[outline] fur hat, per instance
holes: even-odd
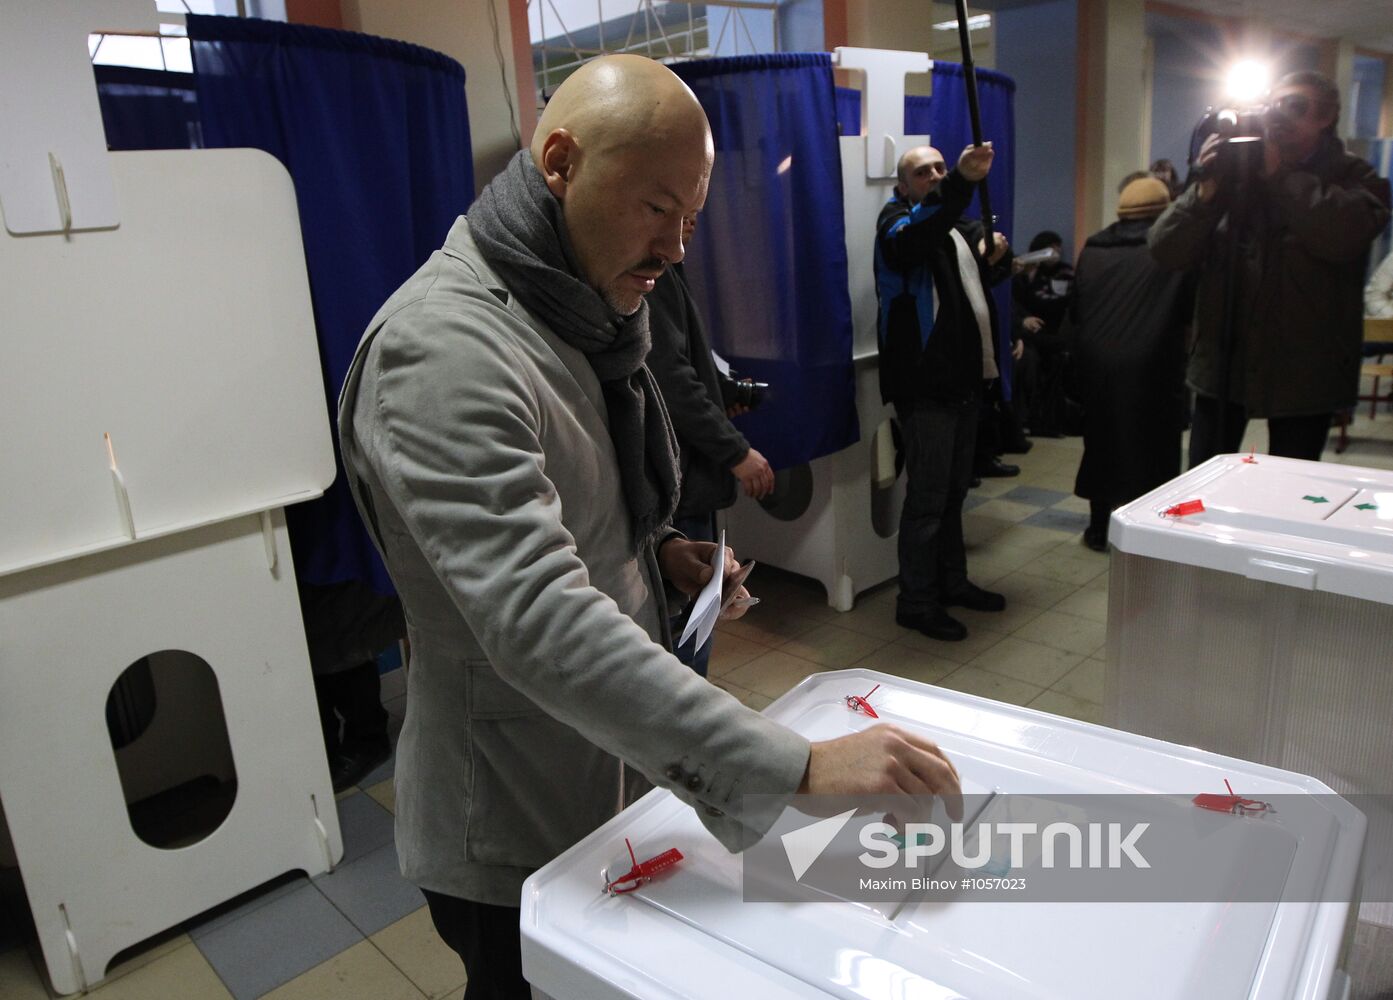
[[[1121,219],[1133,219],[1154,217],[1163,212],[1170,202],[1169,192],[1164,182],[1151,176],[1134,179],[1124,187],[1120,195],[1116,212]]]

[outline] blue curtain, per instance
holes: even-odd
[[[770,395],[758,409],[736,420],[751,441],[777,469],[794,466],[847,447],[859,439],[852,360],[852,334],[836,110],[830,55],[816,53],[767,55],[692,61],[670,67],[692,87],[710,118],[717,153],[707,204],[688,254],[688,277],[710,328],[713,347],[744,375],[772,384]]]
[[[1015,244],[1012,226],[1014,209],[1014,80],[1000,72],[980,69],[976,71],[983,138],[992,141],[996,154],[987,184],[997,229]],[[960,64],[935,61],[932,70],[932,97],[905,96],[905,135],[927,134],[951,167],[964,147],[973,142],[964,71]],[[1010,330],[1011,299],[1008,281],[991,290],[997,307],[999,356],[1004,374],[1003,387],[1009,395],[1011,384]],[[837,103],[841,135],[860,135],[860,90],[838,88]],[[966,213],[969,217],[981,218],[979,199],[975,196]]]
[[[442,242],[451,224],[473,200],[473,178],[463,67],[446,56],[415,46],[354,33],[250,19],[187,15],[204,141],[207,147],[255,147],[279,157],[292,176],[296,192],[324,376],[326,405],[331,414],[357,342],[377,308]],[[390,593],[391,585],[354,509],[339,460],[339,475],[324,497],[288,510],[299,579],[319,585],[355,579]]]
[[[193,74],[157,71],[117,66],[93,66],[108,149],[124,151],[202,147],[201,128]]]

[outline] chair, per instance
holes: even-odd
[[[1382,362],[1386,353],[1393,353],[1393,318],[1365,317],[1364,322],[1364,332],[1363,339],[1367,356],[1377,360],[1365,362],[1361,368],[1361,376],[1372,378],[1371,392],[1358,396],[1358,402],[1370,401],[1370,420],[1375,419],[1378,402],[1383,401],[1393,406],[1393,389],[1380,396],[1379,387],[1382,379],[1393,379],[1393,364]],[[1338,415],[1339,434],[1335,450],[1337,454],[1343,453],[1348,444],[1348,425],[1353,413],[1347,412]]]

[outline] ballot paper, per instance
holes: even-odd
[[[692,636],[696,636],[695,649],[700,649],[706,643],[720,614],[725,552],[725,532],[722,530],[711,561],[713,572],[710,579],[695,599],[685,628],[677,644],[678,648],[684,647]]]

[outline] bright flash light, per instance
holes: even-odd
[[[1254,103],[1269,89],[1271,73],[1268,65],[1257,60],[1245,59],[1234,63],[1227,72],[1225,82],[1225,91],[1228,98],[1236,102],[1246,104]]]

